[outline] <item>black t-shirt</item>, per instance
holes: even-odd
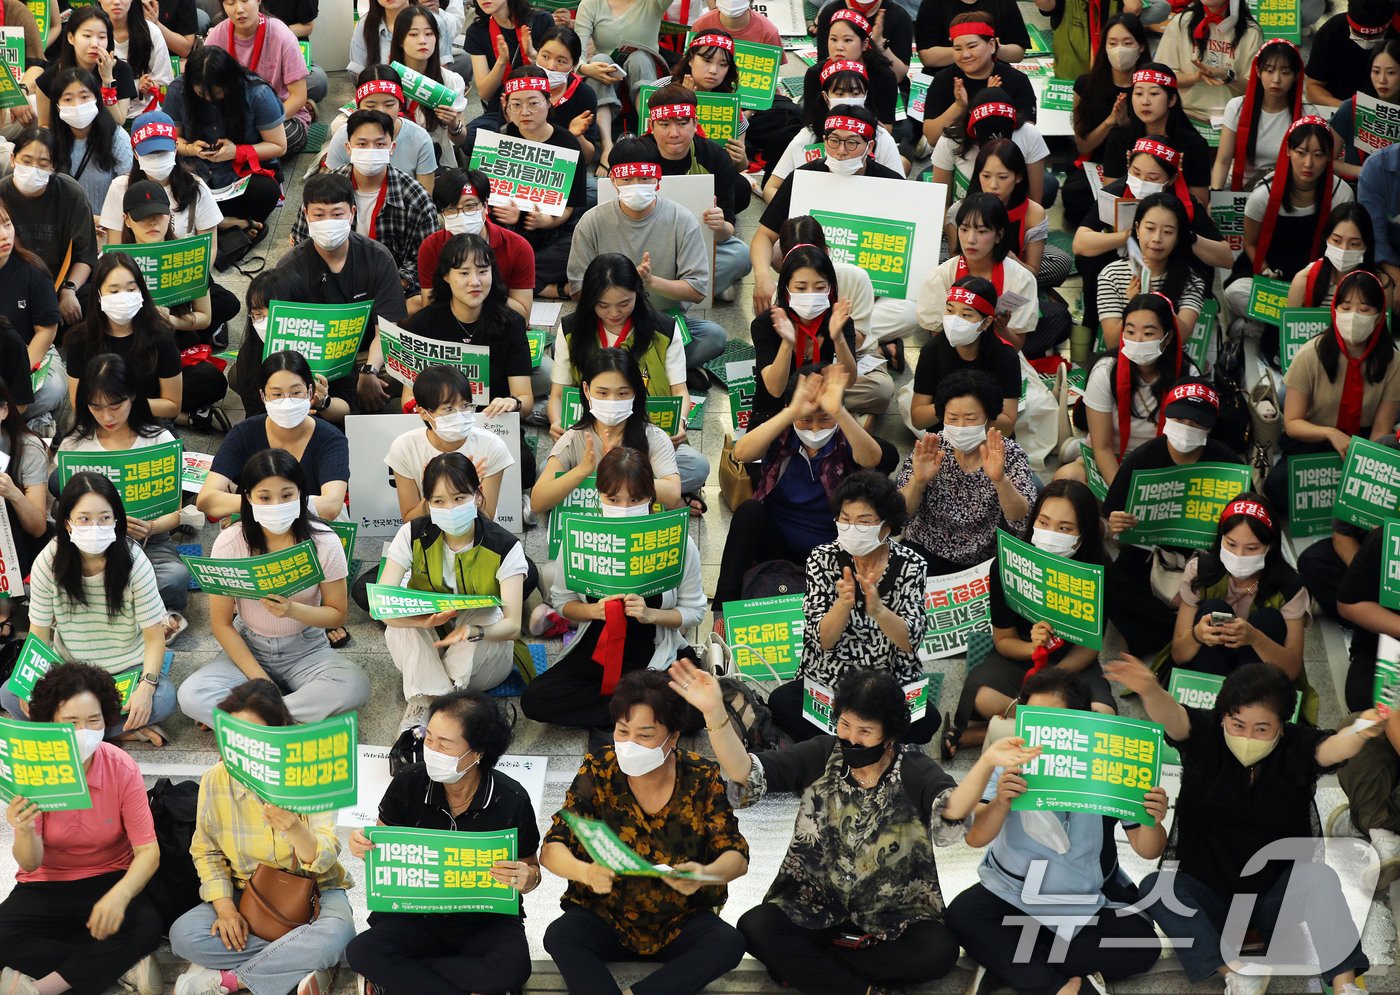
[[[938,70],[929,86],[925,107],[925,120],[932,121],[943,115],[954,104],[954,80],[963,80],[968,102],[972,101],[987,85],[988,80],[993,76],[1001,77],[1001,87],[1020,116],[1022,123],[1035,123],[1038,108],[1034,90],[1025,74],[1000,60],[994,62],[991,72],[986,79],[972,79],[956,64]]]
[[[490,373],[489,392],[492,399],[510,397],[509,377],[531,377],[532,367],[524,317],[511,308],[505,308],[506,320],[505,329],[492,334],[482,327],[480,321],[468,324],[458,321],[448,307],[431,306],[416,313],[404,327],[412,333],[439,341],[487,345],[489,351]]]
[[[1096,95],[1089,90],[1089,73],[1078,75],[1074,85],[1074,92],[1080,99],[1080,109],[1091,110],[1096,107],[1100,108],[1102,113],[1094,114],[1094,120],[1085,119],[1080,133],[1083,138],[1099,127],[1111,112],[1117,96],[1122,95],[1130,98],[1132,87],[1111,86],[1112,92],[1105,95]],[[1106,146],[1106,142],[1101,142],[1087,158],[1087,161],[1102,163]]]
[[[488,71],[494,69],[497,59],[496,47],[490,38],[489,19],[478,16],[464,31],[464,51],[469,55],[480,55],[486,59]],[[537,40],[553,26],[552,14],[546,10],[538,10],[531,14],[528,25],[532,44],[538,44]],[[505,39],[510,57],[510,69],[520,68],[527,63],[520,53],[517,32],[512,29],[500,29],[501,37]],[[503,74],[501,83],[489,102],[485,104],[484,110],[501,110],[504,82],[509,75],[508,71]]]
[[[1343,12],[1332,16],[1314,34],[1305,71],[1306,77],[1320,83],[1336,98],[1343,101],[1359,92],[1374,96],[1374,90],[1370,82],[1370,59],[1375,50],[1366,50],[1351,40],[1347,14]],[[1386,39],[1394,36],[1393,30],[1387,30]]]
[[[1021,46],[1029,51],[1031,44],[1024,20],[1016,0],[976,0],[970,3],[957,0],[921,0],[914,27],[915,39],[918,49],[952,46],[948,28],[953,18],[962,14],[979,12],[991,15],[1001,43]]]
[[[114,62],[113,72],[114,84],[118,99],[136,99],[139,95],[132,70],[126,61],[119,58]],[[56,101],[56,96],[51,91],[51,85],[61,71],[55,60],[37,79],[36,86],[52,101]]]
[[[277,18],[287,24],[312,23],[319,15],[319,0],[262,0],[261,9],[266,13]]]
[[[948,341],[945,335],[934,335],[930,344],[922,348],[914,376],[913,387],[915,394],[936,396],[938,384],[951,373],[966,369],[983,371],[993,376],[1001,389],[1003,398],[1019,399],[1021,388],[1021,374],[1017,350],[996,337],[985,334],[981,338],[977,357],[970,361],[964,359]]]
[[[16,405],[29,405],[33,400],[31,370],[25,342],[14,328],[4,322],[0,322],[0,374],[9,390]]]
[[[7,319],[26,345],[34,338],[35,326],[57,325],[61,320],[52,279],[35,267],[12,252],[4,266],[0,268],[0,315]]]
[[[830,173],[823,158],[799,165],[783,182],[765,209],[759,223],[774,233],[780,231],[783,223],[789,218],[791,207],[792,188],[795,175],[800,170]],[[868,157],[863,175],[880,178],[905,179],[902,175]]]
[[[1029,642],[1034,623],[1010,608],[1006,601],[999,570],[991,570],[989,574],[988,601],[991,624],[995,629],[1014,629],[1018,639]],[[1050,654],[1049,661],[1050,665],[1057,665],[1075,646],[1062,639],[1059,644]],[[1026,660],[1026,667],[1030,667],[1032,661]]]
[[[723,145],[713,140],[696,136],[692,144],[692,152],[684,158],[673,160],[661,155],[662,175],[667,176],[687,175],[693,172],[692,163],[705,172],[715,177],[715,198],[727,221],[734,224],[736,217],[734,196],[738,175],[733,163]],[[657,148],[656,139],[648,133],[641,138]]]
[[[895,122],[898,86],[893,72],[886,66],[872,66],[867,62],[869,81],[867,97],[867,106],[880,123],[892,126]],[[804,78],[803,104],[805,120],[821,120],[824,115],[820,78],[822,64],[818,63],[808,68]]]
[[[1213,712],[1187,707],[1191,732],[1185,741],[1168,740],[1182,755],[1182,777],[1173,826],[1174,844],[1181,871],[1224,896],[1241,891],[1264,894],[1286,873],[1286,864],[1275,861],[1242,882],[1240,872],[1259,850],[1279,839],[1317,836],[1314,792],[1318,776],[1323,772],[1314,759],[1317,746],[1333,732],[1285,722],[1277,747],[1253,766],[1253,775],[1228,749],[1220,721]]]
[[[597,98],[596,94],[585,78],[575,75],[574,80],[578,83],[568,97],[552,107],[548,118],[555,127],[568,131],[575,118],[584,113],[597,113]],[[583,134],[595,145],[599,142],[599,130],[596,119]],[[568,93],[568,85],[563,92]]]
[[[22,244],[42,260],[56,279],[67,273],[73,263],[82,262],[94,267],[97,262],[96,238],[91,206],[86,193],[76,180],[62,172],[51,175],[45,189],[36,197],[25,196],[14,186],[13,175],[0,180],[0,192]]]
[[[885,0],[880,9],[869,15],[860,12],[873,24],[876,17],[883,13],[883,36],[889,52],[907,65],[912,59],[914,31],[913,22],[909,14],[897,0]],[[818,64],[824,64],[828,57],[828,47],[827,38],[832,16],[836,11],[851,6],[843,0],[835,0],[821,9],[816,22],[817,30],[816,38],[819,60]],[[909,85],[907,76],[899,87],[907,96]]]
[[[1346,571],[1335,594],[1338,605],[1379,601],[1382,575],[1384,568],[1384,528],[1375,528],[1366,535]],[[1354,625],[1350,652],[1352,661],[1367,661],[1372,668],[1378,652],[1378,633]],[[1359,707],[1369,707],[1371,701],[1367,701]]]
[[[1145,443],[1126,456],[1101,505],[1105,514],[1124,510],[1133,471],[1139,470],[1162,469],[1178,465],[1169,454],[1166,437],[1160,436]],[[1225,463],[1238,465],[1243,462],[1227,446],[1213,438],[1208,438],[1199,462]]]
[[[775,397],[769,393],[762,376],[762,370],[774,362],[782,340],[774,328],[770,312],[765,311],[753,319],[750,326],[751,338],[755,353],[755,389],[752,416],[749,427],[755,427],[780,411],[786,402],[788,396]],[[812,372],[835,361],[835,347],[829,333],[830,310],[823,315],[818,333],[820,344],[816,361],[798,367],[794,356],[794,372]],[[848,346],[853,352],[855,348],[855,333],[854,322],[847,320],[844,334]],[[789,313],[789,319],[796,323]]]
[[[156,339],[154,367],[142,368],[132,360],[131,355],[135,341],[134,336],[116,337],[104,333],[101,348],[89,353],[86,343],[87,322],[95,319],[91,316],[82,323],[70,329],[65,336],[64,361],[71,379],[80,380],[88,360],[95,355],[110,353],[122,356],[132,367],[139,388],[145,397],[152,399],[160,396],[160,381],[180,376],[182,368],[179,350],[172,336],[168,334],[158,335]],[[100,314],[96,320],[104,320]]]
[[[193,35],[198,33],[198,25],[195,0],[158,0],[158,18],[161,24],[178,35]],[[265,3],[264,6],[271,7],[271,3]]]
[[[1209,187],[1215,154],[1205,139],[1190,124],[1180,124],[1167,135],[1169,146],[1183,155],[1182,167],[1188,187]],[[1101,148],[1104,154],[1101,159],[1107,176],[1121,178],[1126,176],[1128,155],[1139,137],[1134,135],[1133,124],[1112,127]]]
[[[313,432],[299,460],[305,477],[308,494],[320,494],[328,483],[349,480],[348,440],[340,430],[321,418],[312,418]],[[267,415],[249,417],[235,424],[217,449],[210,470],[235,482],[239,479],[244,465],[252,456],[271,447],[267,432]]]

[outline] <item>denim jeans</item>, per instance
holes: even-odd
[[[686,366],[688,370],[698,369],[706,363],[722,354],[727,344],[727,335],[723,327],[715,321],[694,316],[694,311],[686,314],[686,320],[691,336],[691,342],[685,346]]]
[[[676,448],[675,453],[681,480],[681,493],[700,494],[709,475],[710,463],[703,453],[688,443],[683,443]]]
[[[67,396],[67,388],[68,380],[66,368],[56,348],[51,347],[47,354],[50,364],[49,372],[34,393],[34,400],[25,408],[24,415],[26,422],[54,418]]]
[[[715,296],[726,290],[751,272],[752,268],[749,246],[738,238],[732,236],[726,240],[716,244],[713,288]]]
[[[201,903],[174,922],[169,931],[170,947],[176,955],[199,967],[234,971],[242,985],[255,995],[284,995],[295,990],[303,977],[313,971],[330,969],[339,962],[346,947],[356,932],[351,906],[343,888],[321,891],[321,912],[314,922],[294,929],[278,940],[270,943],[250,934],[243,951],[227,949],[218,935],[211,935],[211,929],[217,917],[211,904]]]
[[[158,723],[169,717],[175,711],[177,703],[177,692],[174,682],[168,678],[163,678],[155,690],[151,704],[151,713],[148,724]],[[15,720],[25,720],[29,718],[21,709],[20,699],[6,687],[0,687],[0,704]],[[126,717],[123,715],[118,722],[104,729],[104,738],[111,741],[126,731],[125,727]]]
[[[150,537],[142,548],[155,573],[159,593],[167,612],[183,612],[188,601],[190,573],[168,533]]]

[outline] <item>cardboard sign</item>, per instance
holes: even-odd
[[[1042,110],[1072,111],[1074,99],[1074,80],[1051,78],[1047,79],[1039,104]]]
[[[212,467],[213,456],[209,454],[190,452],[183,452],[182,457],[181,480],[182,490],[188,493],[199,493]]]
[[[680,584],[684,572],[690,514],[687,509],[637,518],[606,518],[571,513],[563,515],[561,525],[561,559],[568,590],[599,597],[617,594],[637,594],[647,596],[673,590]]]
[[[169,307],[195,300],[208,295],[209,268],[212,260],[212,232],[174,240],[143,244],[119,244],[102,246],[102,253],[119,252],[130,255],[139,268],[155,304]]]
[[[263,354],[263,360],[279,351],[294,351],[304,355],[313,372],[333,381],[353,373],[356,357],[367,329],[373,301],[356,304],[306,304],[272,300],[269,304]]]
[[[471,383],[472,393],[471,402],[479,407],[490,402],[491,356],[487,346],[433,339],[412,333],[382,317],[378,322],[386,372],[401,383],[412,386],[423,371],[433,366],[445,366],[460,369]]]
[[[1343,461],[1337,453],[1293,454],[1288,457],[1289,534],[1295,538],[1331,533],[1336,497],[1342,481]]]
[[[1386,634],[1379,636],[1372,697],[1373,703],[1383,721],[1388,720],[1390,713],[1400,702],[1400,641]]]
[[[77,744],[75,727],[68,723],[46,723],[0,718],[0,804],[7,804],[18,795],[34,803],[44,812],[85,810],[93,807]]]
[[[1256,276],[1252,280],[1248,305],[1247,317],[1255,321],[1276,326],[1280,324],[1283,310],[1287,307],[1289,281]]]
[[[501,602],[498,597],[472,594],[464,595],[414,590],[403,587],[381,584],[370,584],[367,588],[370,616],[380,621],[429,615],[444,611],[470,611],[500,607]]]
[[[1354,145],[1360,151],[1368,153],[1379,152],[1400,138],[1400,106],[1363,93],[1359,92],[1354,95],[1355,121]]]
[[[829,735],[836,735],[837,720],[834,711],[834,690],[809,678],[803,678],[803,717]],[[929,702],[929,678],[926,676],[903,686],[907,706],[910,712],[911,721],[917,721],[926,715]]]
[[[46,643],[30,632],[22,644],[11,675],[4,688],[24,702],[31,701],[34,687],[50,668],[63,662],[62,657]]]
[[[1080,445],[1088,486],[1098,500],[1102,502],[1106,496],[1108,489],[1108,485],[1099,467],[1091,445],[1085,439]]]
[[[1146,792],[1159,783],[1163,735],[1161,725],[1141,720],[1059,708],[1037,708],[1021,705],[1016,710],[1016,735],[1024,739],[1028,747],[1040,745],[1044,751],[1023,769],[1028,789],[1012,801],[1012,811],[1044,810],[1094,813],[1148,826],[1156,823],[1142,805]]]
[[[1353,436],[1344,465],[1341,482],[1335,502],[1335,517],[1367,529],[1376,528],[1391,518],[1400,517],[1400,451],[1357,437]]]
[[[1084,563],[1039,549],[998,529],[998,571],[1007,606],[1031,622],[1045,622],[1051,626],[1055,634],[1076,645],[1098,649],[1102,647],[1104,624],[1103,602],[1105,569],[1102,565]]]
[[[1331,309],[1326,307],[1308,308],[1286,307],[1281,311],[1279,344],[1281,372],[1286,375],[1292,363],[1301,349],[1309,340],[1331,329]]]
[[[1157,545],[1207,549],[1213,548],[1220,514],[1228,502],[1253,486],[1249,467],[1233,464],[1200,462],[1161,469],[1133,471],[1125,511],[1138,519],[1138,526],[1121,534],[1120,541],[1147,547]]]
[[[723,605],[726,644],[730,646],[735,669],[740,673],[760,679],[788,680],[795,677],[801,657],[805,625],[803,609],[804,596],[799,593],[756,599],[728,602]]]
[[[324,574],[312,540],[306,540],[281,551],[243,558],[181,556],[201,590],[208,594],[259,599],[274,595],[288,597],[315,586],[324,580]]]
[[[908,77],[910,88],[906,112],[907,118],[913,121],[920,122],[924,121],[927,93],[933,77],[919,65],[911,69]]]
[[[246,722],[217,709],[214,714],[214,733],[218,751],[230,776],[268,803],[306,815],[355,804],[357,769],[355,750],[357,742],[357,716],[354,711],[316,722],[283,727],[272,727]]]
[[[1383,607],[1393,610],[1400,610],[1400,521],[1392,520],[1385,522],[1382,547],[1382,570],[1380,580],[1379,602]]]
[[[917,649],[918,658],[924,662],[959,654],[965,652],[969,637],[976,632],[990,632],[989,578],[993,559],[954,573],[926,577],[924,604],[927,622],[924,636]]]
[[[490,205],[533,210],[555,218],[564,214],[578,165],[578,151],[503,135],[482,128],[476,133],[470,163],[470,169],[480,169],[489,176],[491,186]]]
[[[104,476],[112,482],[121,497],[124,509],[129,517],[148,522],[180,510],[183,487],[183,442],[176,440],[135,450],[89,452],[61,451],[57,459],[60,488],[64,488],[76,473],[89,472]]]
[[[461,832],[379,826],[368,827],[363,831],[374,845],[365,855],[367,906],[370,911],[406,913],[480,913],[519,914],[520,898],[518,891],[497,881],[489,871],[497,861],[516,861],[518,830],[512,829],[493,832]]]

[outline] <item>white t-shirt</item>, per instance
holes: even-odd
[[[964,157],[957,157],[955,153],[958,142],[944,134],[939,139],[932,152],[931,165],[935,168],[950,170],[970,179],[979,149],[974,145]],[[1033,125],[1023,124],[1012,133],[1011,139],[1021,151],[1028,167],[1047,158],[1049,154],[1048,146],[1039,131]]]
[[[194,228],[190,228],[190,213],[188,204],[174,211],[170,217],[176,238],[188,237],[198,231],[216,228],[224,216],[203,178],[195,177],[197,192],[194,207]],[[102,226],[108,233],[109,240],[117,240],[123,227],[123,215],[122,204],[129,182],[127,174],[114,177],[101,206],[100,219]],[[174,199],[168,180],[162,185],[173,205]]]
[[[379,188],[373,187],[366,191],[355,188],[354,193],[356,204],[356,211],[355,230],[366,237],[370,237],[370,231],[375,215],[375,206],[380,192]]]
[[[147,19],[146,24],[152,43],[149,74],[157,83],[168,84],[174,80],[174,72],[168,47],[158,24]],[[117,57],[129,63],[129,36],[126,42],[114,42],[114,52]],[[143,94],[137,101],[132,102],[130,114],[135,115],[143,109],[150,98]],[[134,67],[130,67],[138,82],[142,74]]]
[[[671,384],[682,384],[686,382],[686,372],[684,344],[677,326],[667,347],[665,366],[670,383],[657,396],[668,392]],[[553,365],[552,382],[564,386],[574,385],[573,370],[567,338],[561,329],[556,334]]]
[[[398,530],[386,551],[386,557],[407,571],[412,570],[412,554],[410,534],[412,523],[406,523]],[[517,542],[503,558],[495,576],[501,584],[510,577],[527,575],[529,566],[522,543]],[[489,625],[503,617],[502,609],[497,607],[460,613],[456,622],[483,625]],[[459,593],[456,588],[455,563],[458,553],[444,543],[442,584],[453,593]],[[468,546],[459,552],[465,552],[474,547]]]
[[[104,452],[108,451],[95,436],[89,437],[65,437],[61,442],[58,448],[59,452]],[[133,445],[132,449],[140,449],[175,441],[175,436],[169,431],[163,429],[156,434],[148,437],[138,436]]]
[[[1257,222],[1262,222],[1266,214],[1269,198],[1272,169],[1270,175],[1260,182],[1250,194],[1246,202],[1245,211],[1246,217]],[[1352,201],[1354,197],[1351,187],[1340,177],[1334,175],[1331,208],[1335,208],[1340,204]],[[1315,215],[1317,207],[1315,198],[1313,203],[1301,208],[1290,210],[1285,205],[1280,206],[1280,216],[1301,217]]]
[[[423,475],[428,461],[443,453],[428,441],[426,426],[400,435],[391,444],[383,462],[395,473],[415,481],[421,490]],[[478,428],[472,428],[457,450],[475,463],[479,459],[485,464],[480,476],[483,480],[513,465],[515,461],[505,443],[491,432]]]
[[[1097,412],[1110,414],[1112,425],[1112,444],[1116,453],[1120,446],[1118,412],[1112,390],[1112,382],[1116,372],[1116,358],[1111,356],[1099,360],[1092,369],[1088,378],[1084,395],[1084,402],[1087,407]],[[1131,413],[1128,453],[1156,437],[1158,433],[1156,420],[1147,418],[1145,413],[1155,411],[1155,401],[1150,384],[1141,384],[1135,389]]]
[[[794,169],[808,161],[806,147],[819,142],[810,128],[804,127],[794,137],[773,169],[772,176],[783,179],[792,173]],[[890,134],[883,128],[877,128],[873,160],[899,173],[904,173],[904,166],[899,153],[897,144]],[[820,151],[816,157],[821,158],[825,153]]]
[[[1246,189],[1276,166],[1279,150],[1293,119],[1291,110],[1269,113],[1261,110],[1257,132],[1255,158],[1245,166],[1244,183]],[[1225,107],[1223,127],[1238,134],[1244,97],[1240,96],[1231,99]]]
[[[919,325],[935,334],[941,332],[949,288],[955,282],[959,256],[954,255],[933,269],[918,291],[916,310]],[[1009,255],[1003,262],[1003,292],[1013,292],[1027,299],[1026,303],[1011,313],[1008,329],[1018,334],[1025,334],[1035,329],[1039,319],[1038,289],[1035,275],[1013,257]]]

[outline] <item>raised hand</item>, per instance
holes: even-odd
[[[781,340],[795,348],[796,340],[795,330],[785,310],[774,305],[769,311],[770,317],[775,331]]]
[[[1042,751],[1041,746],[1027,747],[1024,740],[1017,736],[1009,736],[982,747],[982,758],[990,761],[993,765],[1008,768],[1019,768],[1030,762],[1040,755]]]
[[[999,430],[992,428],[987,431],[987,438],[980,448],[984,472],[993,483],[1000,483],[1005,478],[1005,462],[1006,454],[1004,437]]]
[[[649,252],[644,251],[641,263],[637,266],[637,270],[644,287],[650,289],[652,281],[652,264]]]
[[[723,710],[723,694],[717,679],[711,674],[684,658],[679,658],[669,667],[670,686],[673,691],[705,716]]]
[[[836,582],[835,587],[837,598],[836,603],[848,609],[854,608],[855,598],[856,582],[853,577],[851,567],[845,567],[841,577]]]
[[[911,452],[913,479],[924,486],[934,479],[945,457],[938,434],[928,433],[916,443]]]
[[[851,378],[849,371],[841,364],[833,364],[822,371],[820,377],[820,393],[816,401],[822,410],[833,417],[838,417],[844,405],[844,395],[850,384]]]
[[[1118,659],[1104,664],[1102,668],[1105,675],[1111,682],[1121,684],[1140,696],[1145,695],[1160,688],[1157,678],[1141,660],[1127,653],[1121,653]]]

